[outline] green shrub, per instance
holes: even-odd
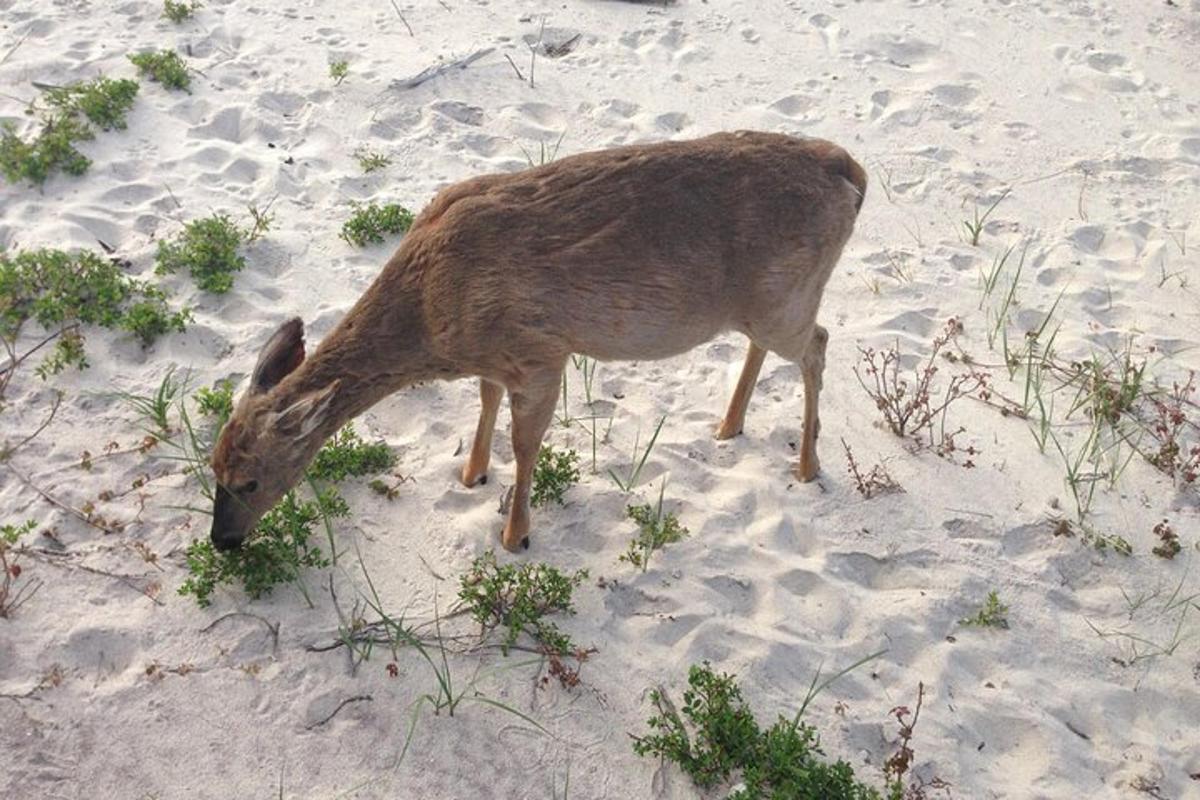
[[[781,715],[773,726],[763,731],[743,699],[734,675],[714,673],[707,662],[689,669],[688,688],[683,695],[682,716],[662,688],[650,691],[650,698],[658,713],[647,721],[651,730],[646,736],[633,736],[633,750],[640,756],[652,755],[677,764],[699,788],[708,789],[724,784],[739,773],[743,786],[727,796],[727,800],[880,800],[879,792],[856,781],[851,767],[842,760],[830,765],[817,757],[823,755],[815,728]]]
[[[382,243],[385,239],[385,235],[389,235],[406,232],[412,225],[414,218],[411,212],[397,204],[378,205],[372,202],[368,204],[351,203],[355,209],[350,219],[343,225],[340,235],[346,242],[360,247],[375,243]]]
[[[331,482],[339,482],[348,478],[386,471],[396,465],[396,456],[384,442],[367,444],[357,433],[350,422],[323,446],[308,469],[308,477]]]
[[[626,507],[626,516],[638,524],[640,533],[630,542],[626,553],[622,554],[619,558],[646,572],[651,554],[669,544],[678,542],[690,534],[688,529],[680,524],[675,514],[670,511],[664,515],[662,506],[663,496],[661,492],[656,508],[646,504]]]
[[[159,241],[156,259],[156,271],[159,275],[173,273],[183,268],[187,269],[200,289],[219,294],[227,292],[233,287],[233,274],[245,268],[245,259],[238,251],[247,234],[225,214],[217,213],[210,217],[199,219],[186,224],[183,231],[172,239]]]
[[[335,81],[335,85],[339,85],[345,80],[348,75],[348,62],[344,60],[330,62],[329,69],[329,75]]]
[[[0,133],[0,169],[8,182],[15,183],[21,180],[26,180],[33,184],[42,184],[57,169],[72,175],[81,175],[90,167],[91,161],[74,147],[76,142],[93,139],[94,135],[89,127],[68,115],[57,115],[45,119],[41,131],[35,139],[27,142],[19,136],[11,123],[4,123]]]
[[[139,90],[139,83],[129,79],[111,79],[104,77],[98,77],[89,82],[82,82],[47,90],[45,96],[47,103],[65,114],[81,114],[103,130],[126,128],[126,115],[132,106]]]
[[[459,598],[473,618],[487,631],[503,626],[507,629],[501,648],[505,655],[523,632],[532,637],[545,652],[556,655],[572,655],[580,649],[545,616],[554,613],[574,613],[572,593],[588,575],[582,570],[568,576],[548,564],[498,564],[492,551],[487,551],[473,561],[471,568],[460,580]]]
[[[159,82],[169,89],[179,89],[190,92],[190,74],[186,62],[174,51],[163,50],[158,52],[150,51],[127,56],[141,75],[148,76],[151,80]]]
[[[179,24],[192,17],[195,11],[203,6],[198,0],[192,0],[191,4],[184,2],[178,2],[175,0],[164,0],[164,7],[162,16],[177,24]]]
[[[574,450],[556,451],[552,446],[542,446],[533,473],[531,495],[531,506],[540,507],[552,502],[564,504],[563,496],[568,489],[579,482],[580,476],[578,465],[580,460],[578,455]]]
[[[0,336],[14,345],[25,322],[31,319],[47,330],[59,332],[54,349],[43,365],[43,376],[60,371],[68,365],[84,368],[86,363],[80,326],[91,325],[129,331],[146,346],[168,331],[182,331],[191,315],[186,311],[173,312],[168,307],[165,293],[156,287],[130,277],[123,272],[119,261],[108,259],[89,251],[70,252],[49,249],[0,254]]]

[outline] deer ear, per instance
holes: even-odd
[[[272,421],[272,427],[293,437],[303,439],[307,438],[327,421],[329,414],[332,400],[340,388],[340,380],[336,380],[326,388],[307,395],[276,415]]]
[[[259,393],[268,391],[299,366],[305,358],[303,321],[296,317],[288,320],[274,333],[261,352],[251,379],[251,392]]]

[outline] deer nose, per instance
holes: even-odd
[[[239,550],[245,537],[220,530],[215,525],[210,534],[210,538],[215,549],[221,552],[227,552]]]

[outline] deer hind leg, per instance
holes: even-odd
[[[465,486],[470,487],[487,482],[487,472],[490,460],[492,439],[498,412],[505,390],[503,386],[481,378],[480,383],[481,411],[472,447],[461,473],[461,481]]]
[[[512,392],[511,396],[513,449],[516,461],[516,481],[507,523],[502,534],[502,545],[507,551],[516,552],[529,546],[530,512],[530,498],[533,473],[545,432],[552,418],[558,400],[561,377],[561,365],[558,370],[545,373],[526,383],[519,392]]]
[[[735,390],[724,418],[717,430],[715,436],[718,440],[730,439],[740,434],[743,429],[745,416],[748,404],[755,387],[767,351],[751,340],[744,365]]]
[[[817,324],[808,340],[806,348],[801,357],[800,362],[804,384],[804,414],[801,453],[799,462],[793,469],[793,473],[800,481],[807,482],[812,481],[817,476],[820,467],[816,447],[816,443],[820,430],[819,407],[819,396],[822,389],[826,350],[828,339],[828,330]]]

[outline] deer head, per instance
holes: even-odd
[[[323,442],[332,400],[338,388],[338,382],[297,396],[295,390],[287,391],[279,385],[305,360],[303,323],[298,317],[284,323],[266,344],[260,355],[248,388],[223,429],[213,451],[211,463],[216,479],[211,540],[218,551],[238,548],[263,515],[275,505],[301,478],[305,469]]]

